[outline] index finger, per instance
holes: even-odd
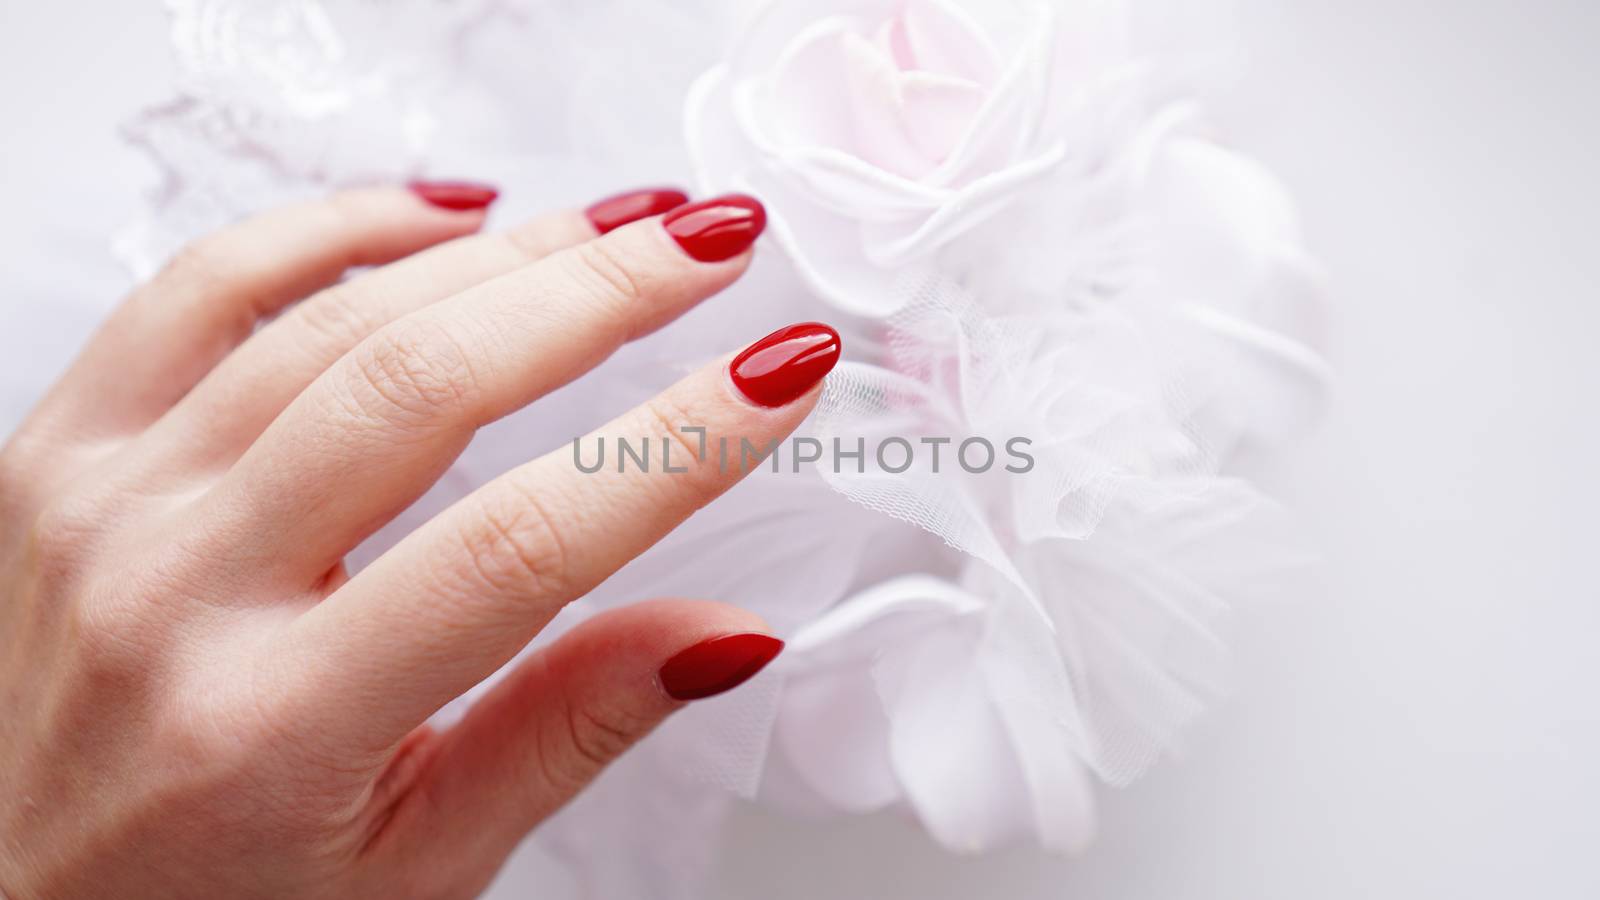
[[[823,378],[841,356],[838,333],[815,322],[776,331],[731,360],[709,365],[578,443],[590,454],[581,460],[566,446],[512,471],[462,500],[408,537],[297,622],[290,637],[302,646],[319,648],[296,673],[308,691],[317,684],[341,684],[339,697],[316,691],[315,709],[301,715],[323,734],[342,734],[361,748],[378,749],[400,738],[444,704],[487,677],[517,653],[564,605],[589,591],[744,477],[754,456],[790,435],[814,406]],[[644,464],[613,457],[590,473],[597,442],[621,452],[621,440],[644,450]]]

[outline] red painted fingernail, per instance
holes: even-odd
[[[601,235],[621,226],[645,218],[665,213],[688,202],[688,195],[679,190],[668,188],[652,188],[636,190],[606,198],[588,207],[586,213],[590,222]]]
[[[663,218],[663,225],[688,255],[702,262],[716,262],[734,257],[745,251],[763,231],[766,223],[766,213],[761,203],[753,197],[740,194],[729,194],[677,207]]]
[[[784,641],[770,635],[752,632],[728,635],[704,641],[679,652],[662,666],[658,674],[659,683],[667,694],[677,700],[697,700],[723,693],[743,684],[767,665],[784,647]]]
[[[468,182],[428,181],[414,181],[407,186],[425,201],[437,207],[453,211],[484,210],[500,196],[498,189],[490,185]]]
[[[729,372],[736,387],[751,401],[764,407],[780,407],[802,396],[829,373],[840,357],[842,346],[838,332],[824,324],[811,322],[793,325],[775,332],[749,346],[730,363]]]

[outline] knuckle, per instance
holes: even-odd
[[[155,608],[129,595],[126,588],[119,583],[100,579],[90,579],[71,593],[71,619],[75,648],[85,677],[107,696],[114,696],[149,672],[152,649],[161,639]]]
[[[576,756],[593,771],[597,771],[632,745],[639,730],[639,723],[632,717],[619,714],[612,710],[594,709],[581,705],[569,704],[566,720],[571,748]]]
[[[716,463],[706,464],[705,455],[717,452],[709,446],[702,448],[700,432],[684,433],[684,426],[706,427],[703,419],[696,418],[692,410],[663,394],[647,401],[640,410],[651,422],[651,427],[660,430],[662,441],[669,441],[672,465],[686,470],[668,478],[648,479],[660,501],[675,505],[687,505],[698,509],[708,503],[721,489],[725,478]]]
[[[651,399],[645,403],[644,410],[662,432],[664,437],[676,442],[675,455],[687,460],[692,474],[701,468],[701,449],[698,439],[682,430],[687,426],[692,427],[698,424],[690,410],[667,396],[663,395]]]
[[[361,190],[336,191],[311,207],[311,212],[321,216],[333,243],[331,248],[344,270],[361,265],[366,261],[366,247],[379,223],[375,218],[370,203],[370,194]]]
[[[560,534],[559,524],[549,514],[547,506],[531,492],[515,487],[509,478],[507,484],[480,502],[470,525],[460,539],[471,574],[492,590],[500,593],[560,596],[566,593],[569,554]]]
[[[32,520],[31,543],[38,558],[54,576],[74,576],[92,549],[106,515],[100,503],[83,493],[69,492],[47,501]]]
[[[335,191],[329,194],[319,203],[315,204],[314,209],[326,218],[331,234],[363,234],[371,230],[373,224],[370,214],[370,194],[362,190],[351,189]]]
[[[513,269],[545,257],[552,249],[547,242],[540,240],[536,234],[524,227],[496,233],[491,237],[482,241],[483,245],[491,251],[503,254],[506,267]]]
[[[338,806],[339,782],[317,763],[305,735],[259,718],[247,693],[234,685],[177,677],[170,679],[163,689],[182,693],[181,702],[163,703],[149,713],[149,742],[164,762],[185,772],[186,788],[175,801],[182,806],[173,812],[225,827],[237,825],[233,818],[244,813],[228,800],[247,793],[258,797],[248,812],[258,833],[269,832],[282,836],[286,853],[302,841],[310,846],[333,832],[330,811]],[[269,782],[272,790],[261,791]]]
[[[355,776],[370,770],[369,759],[345,746],[336,747],[331,738],[309,732],[297,726],[297,709],[292,695],[277,688],[280,682],[262,677],[260,666],[241,668],[235,679],[238,683],[222,690],[199,688],[193,693],[212,697],[208,707],[200,707],[193,724],[200,730],[201,738],[235,748],[241,758],[257,761],[268,759],[292,760],[304,779],[325,776]]]
[[[183,245],[171,258],[163,268],[156,282],[177,282],[193,284],[203,289],[215,288],[230,280],[228,274],[236,268],[232,243],[224,231],[202,237]]]
[[[363,408],[380,418],[399,424],[412,424],[433,418],[442,412],[464,411],[472,408],[479,393],[470,354],[457,338],[443,327],[412,322],[388,327],[374,334],[361,343],[353,355],[354,387],[364,401]]]
[[[184,703],[159,718],[157,726],[157,740],[165,756],[190,768],[218,766],[225,768],[236,767],[234,761],[245,756],[243,749],[254,745],[252,733],[239,728],[238,712],[219,701],[215,688],[190,692]]]
[[[38,478],[33,461],[38,456],[23,435],[19,434],[10,442],[0,447],[0,510],[8,519],[14,521],[21,511],[30,507],[35,495]]]
[[[575,246],[569,256],[571,273],[586,294],[603,302],[608,308],[627,307],[640,301],[644,293],[643,284],[629,261],[622,258],[610,244],[603,240],[596,240]]]
[[[349,282],[344,282],[323,290],[293,308],[287,319],[294,329],[307,339],[326,346],[343,348],[353,346],[373,332],[378,325],[364,312],[364,306],[355,296]]]
[[[650,722],[609,709],[594,709],[583,704],[566,701],[559,716],[554,719],[537,755],[544,781],[561,792],[575,792],[594,778],[601,770],[635,743],[640,735],[649,730]]]

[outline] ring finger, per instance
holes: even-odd
[[[673,189],[645,189],[605,199],[582,212],[568,210],[543,216],[503,232],[469,236],[445,243],[321,291],[264,328],[226,359],[151,431],[150,442],[157,447],[189,447],[189,463],[200,466],[230,465],[315,378],[361,341],[385,325],[429,305],[637,219],[667,211],[687,201],[685,194]]]

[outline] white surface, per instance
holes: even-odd
[[[1194,733],[1186,754],[1129,790],[1105,795],[1103,836],[1084,858],[1062,861],[1019,851],[974,861],[946,857],[909,827],[887,818],[821,826],[743,815],[732,830],[718,898],[1350,898],[1600,897],[1600,818],[1600,580],[1592,563],[1600,504],[1597,335],[1600,315],[1600,254],[1593,249],[1600,203],[1600,8],[1581,2],[1243,2],[1240,21],[1252,62],[1231,117],[1238,142],[1276,167],[1300,197],[1311,244],[1331,268],[1340,298],[1337,355],[1343,378],[1335,417],[1271,479],[1322,536],[1330,559],[1327,595],[1237,617],[1238,692]],[[45,383],[70,352],[98,299],[78,292],[115,290],[118,279],[103,238],[130,214],[150,173],[116,142],[112,127],[141,100],[161,95],[166,42],[152,4],[0,1],[0,195],[7,199],[0,223],[0,353]],[[10,312],[36,302],[62,308],[60,331],[26,335],[9,326]],[[514,867],[494,890],[495,897],[544,896],[532,866]]]

